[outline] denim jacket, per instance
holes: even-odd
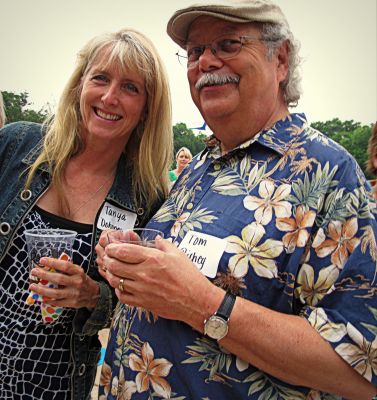
[[[51,178],[47,165],[42,165],[36,173],[34,177],[29,190],[24,190],[26,175],[25,171],[35,160],[41,151],[43,134],[41,125],[27,122],[19,122],[6,125],[0,132],[0,187],[1,191],[0,202],[0,263],[12,241],[13,236],[26,215],[48,188]],[[95,262],[95,253],[94,248],[102,231],[97,228],[97,221],[100,213],[99,209],[93,227],[92,251],[87,274],[100,283],[100,297],[95,309],[90,311],[86,308],[78,309],[73,322],[71,342],[71,360],[74,366],[72,376],[72,400],[84,400],[90,398],[90,392],[94,382],[99,355],[100,345],[97,334],[100,329],[108,326],[116,299],[114,292],[99,274]],[[125,168],[125,158],[123,154],[118,163],[116,178],[107,196],[105,201],[117,207],[137,214],[136,225],[142,226],[157,208],[158,204],[149,212],[136,206],[133,201],[131,174],[130,168]]]

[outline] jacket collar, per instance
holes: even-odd
[[[114,202],[122,207],[126,208],[136,213],[137,208],[135,204],[132,180],[132,168],[127,164],[125,155],[123,152],[117,164],[117,170],[114,182],[106,199]],[[43,141],[41,140],[27,154],[22,161],[25,164],[29,167],[33,164],[41,152],[43,147]],[[39,168],[40,171],[50,173],[48,163],[43,163]]]

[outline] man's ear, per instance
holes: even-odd
[[[285,80],[288,74],[289,62],[289,53],[290,51],[288,41],[285,41],[280,47],[277,51],[277,65],[279,82],[281,82]]]

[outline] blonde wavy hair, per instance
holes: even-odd
[[[0,91],[0,130],[5,124],[6,118],[5,113],[3,99],[2,93]]]
[[[164,65],[153,44],[146,36],[136,30],[127,28],[114,33],[109,33],[97,36],[88,42],[79,53],[77,64],[62,94],[57,107],[56,113],[47,119],[44,124],[46,132],[41,153],[29,170],[26,185],[28,189],[37,170],[42,164],[47,163],[52,177],[52,182],[63,200],[60,206],[64,215],[70,211],[64,196],[63,189],[64,170],[69,159],[76,154],[83,151],[83,139],[81,135],[81,127],[82,119],[80,111],[80,99],[83,78],[89,70],[99,55],[106,51],[105,66],[117,64],[122,70],[126,69],[135,71],[144,78],[147,96],[145,115],[132,133],[125,149],[127,165],[133,165],[133,191],[136,203],[145,207],[149,207],[159,198],[168,194],[168,170],[172,160],[173,150],[173,140],[171,114],[171,98],[167,74]]]

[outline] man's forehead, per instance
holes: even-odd
[[[188,32],[187,42],[198,41],[207,36],[213,32],[215,35],[238,34],[244,34],[253,30],[258,31],[258,24],[250,22],[246,23],[238,23],[232,22],[217,18],[209,16],[202,16],[195,19],[191,25]]]

